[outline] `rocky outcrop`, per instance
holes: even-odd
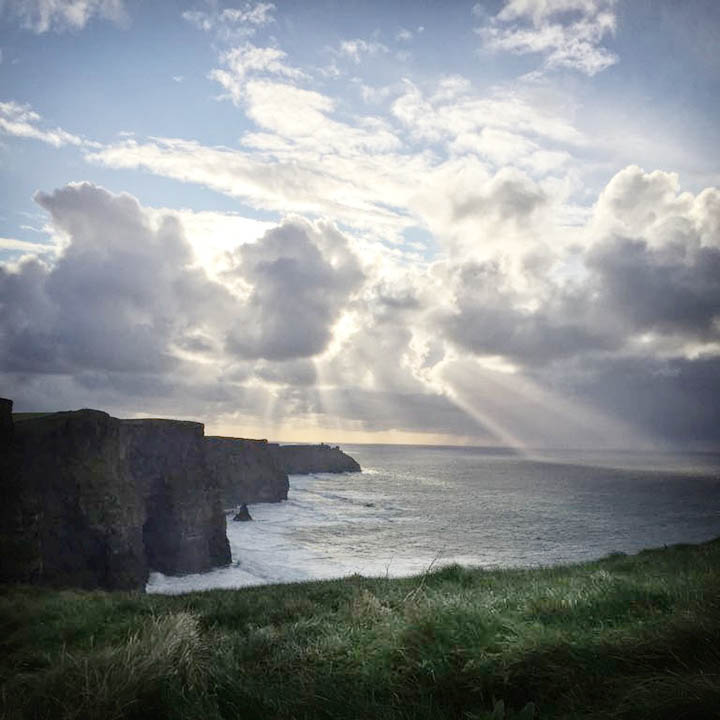
[[[204,463],[202,424],[160,420],[121,421],[95,409],[28,417],[13,424],[10,458],[1,477],[4,500],[0,516],[0,578],[58,586],[100,587],[111,589],[143,589],[150,569],[171,573],[196,572],[231,561],[219,493]]]
[[[340,450],[337,446],[333,447],[323,443],[319,445],[272,445],[271,450],[275,455],[281,468],[288,474],[304,474],[320,472],[336,473],[345,472],[361,472],[361,466],[351,457]]]
[[[252,518],[249,512],[248,508],[246,504],[242,504],[238,512],[233,516],[233,521],[240,522],[252,521]]]
[[[204,439],[206,462],[209,470],[219,488],[224,507],[229,508],[239,505],[266,502],[277,502],[287,499],[289,486],[287,473],[282,470],[275,455],[271,451],[271,445],[265,440],[256,440],[209,436]]]

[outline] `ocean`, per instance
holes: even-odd
[[[662,453],[554,451],[528,456],[509,449],[347,444],[341,447],[360,462],[363,473],[290,476],[289,498],[284,502],[249,506],[253,522],[234,522],[228,516],[228,534],[232,551],[233,564],[206,573],[174,577],[151,573],[147,592],[168,593],[342,577],[353,574],[394,577],[415,574],[453,562],[486,568],[543,566],[595,559],[613,552],[635,553],[642,549],[684,542],[702,542],[720,535],[720,453],[669,454]]]

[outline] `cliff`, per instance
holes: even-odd
[[[1,440],[9,450],[0,471],[4,500],[0,516],[0,579],[60,586],[99,587],[111,589],[143,589],[150,569],[171,573],[195,572],[231,561],[219,493],[205,468],[202,424],[157,420],[121,421],[97,410],[82,410],[29,417],[8,425],[6,416],[0,424]]]
[[[223,506],[227,508],[238,505],[265,502],[277,502],[287,499],[289,485],[287,474],[281,468],[274,453],[266,440],[255,440],[208,436],[204,441],[206,462],[210,473],[220,490]]]
[[[219,489],[206,465],[204,450],[204,427],[201,423],[170,420],[121,420],[121,427],[129,469],[132,477],[136,479],[146,509],[143,527],[143,536],[147,561],[150,568],[169,574],[197,572],[230,562],[230,552]]]
[[[274,444],[270,446],[272,451],[275,455],[281,468],[288,474],[304,474],[320,472],[338,473],[343,472],[361,472],[361,466],[351,457],[343,452],[337,447],[332,447],[326,444],[314,445],[278,445]]]
[[[202,571],[231,561],[223,507],[287,499],[289,474],[359,471],[361,466],[337,447],[270,444],[266,441],[204,436],[203,424],[172,420],[120,420],[98,410],[12,415],[12,401],[0,398],[0,581],[16,581],[59,586],[117,589],[143,589],[151,568],[171,575]]]

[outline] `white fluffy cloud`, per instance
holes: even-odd
[[[3,301],[2,306],[3,366],[8,370],[25,371],[53,368],[54,372],[97,370],[130,372],[170,370],[177,362],[171,347],[189,337],[210,331],[215,322],[208,310],[228,308],[231,298],[225,289],[209,281],[203,271],[194,267],[192,253],[176,220],[168,215],[155,226],[135,199],[127,195],[114,196],[104,190],[85,183],[71,185],[50,194],[38,193],[37,202],[50,213],[56,230],[67,237],[67,245],[52,266],[30,257],[13,268],[2,270]]]

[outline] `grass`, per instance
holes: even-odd
[[[5,586],[0,589],[0,716],[4,718],[159,718],[210,720],[222,718],[272,719],[289,718],[463,718],[469,720],[524,720],[548,718],[614,718],[668,720],[720,718],[720,539],[706,544],[645,551],[635,556],[615,555],[593,563],[547,569],[488,571],[452,566],[409,579],[350,579],[198,593],[172,597]]]

